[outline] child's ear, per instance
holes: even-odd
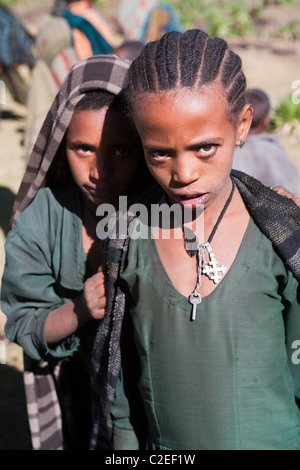
[[[239,146],[246,141],[250,127],[252,122],[253,114],[253,109],[251,105],[252,104],[245,104],[239,116],[237,130],[237,134],[236,145]]]

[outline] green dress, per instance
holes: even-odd
[[[135,342],[141,366],[139,388],[147,417],[148,429],[148,446],[153,449],[196,450],[300,449],[300,414],[294,397],[300,397],[300,365],[292,363],[294,341],[300,339],[300,307],[297,297],[298,283],[274,251],[272,244],[260,231],[251,219],[235,260],[225,277],[212,293],[205,297],[197,308],[197,319],[190,322],[191,308],[188,299],[175,289],[164,268],[153,240],[130,240],[127,265],[121,277],[131,301],[130,313],[133,324]],[[130,425],[129,407],[134,409],[135,397],[129,396],[126,416],[126,399],[119,382],[115,404],[112,411],[119,437],[118,448],[131,448],[128,436]],[[122,428],[127,430],[126,442],[122,444]],[[130,381],[130,374],[124,381]]]

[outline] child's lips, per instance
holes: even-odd
[[[88,186],[87,188],[89,192],[95,195],[100,195],[98,196],[110,194],[112,193],[112,189],[110,188],[100,188]]]
[[[177,198],[181,204],[186,205],[194,205],[192,206],[198,205],[205,204],[209,196],[209,193],[194,193],[190,194],[186,194],[178,195]]]

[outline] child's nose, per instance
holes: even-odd
[[[91,178],[95,179],[96,180],[103,180],[110,179],[112,175],[110,162],[101,155],[98,155],[94,160],[91,166],[90,171]]]
[[[197,166],[197,162],[193,162],[191,158],[187,156],[188,157],[179,158],[174,161],[172,175],[173,181],[182,185],[186,185],[190,184],[195,181],[199,179],[199,170]]]

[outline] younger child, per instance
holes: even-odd
[[[135,175],[139,172],[139,180],[143,185],[139,138],[120,109],[118,96],[123,86],[130,61],[109,55],[96,56],[76,64],[68,74],[45,120],[30,158],[15,204],[13,215],[13,227],[6,240],[6,262],[2,286],[2,310],[7,315],[6,336],[21,345],[25,353],[25,381],[33,449],[88,449],[91,418],[90,403],[90,351],[97,322],[93,321],[104,318],[105,302],[100,239],[96,238],[96,207],[102,203],[116,204],[119,194],[132,194],[138,186],[134,184]]]
[[[299,242],[300,238],[300,211],[294,202],[281,196],[250,176],[231,170],[235,147],[245,142],[251,124],[252,108],[245,100],[246,80],[241,68],[241,60],[222,39],[209,37],[201,30],[191,30],[184,33],[170,32],[155,42],[147,44],[140,55],[130,66],[126,94],[130,115],[140,135],[148,168],[162,189],[161,202],[191,209],[204,208],[201,225],[196,224],[194,250],[185,242],[191,239],[184,226],[171,227],[169,239],[164,239],[164,229],[160,226],[160,238],[130,238],[124,270],[120,278],[129,304],[124,324],[133,325],[133,336],[141,370],[138,384],[146,419],[147,449],[178,450],[300,449],[300,414],[296,402],[300,397],[300,371],[296,353],[300,336],[299,280],[300,276]],[[138,395],[130,389],[134,382],[132,361],[128,359],[130,341],[127,330],[120,348],[116,332],[120,330],[122,298],[119,294],[115,314],[111,315],[110,354],[106,364],[99,365],[107,338],[100,324],[96,338],[93,360],[96,382],[101,396],[94,426],[94,442],[96,446],[110,445],[112,438],[116,449],[133,449],[139,446],[133,430],[141,430],[143,415],[138,409]],[[121,375],[117,386],[120,363]]]

